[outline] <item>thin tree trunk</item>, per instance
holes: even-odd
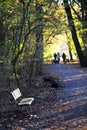
[[[5,41],[5,37],[4,28],[3,22],[4,21],[0,20],[0,46],[3,46],[3,41]],[[1,50],[0,55],[1,57],[3,55]]]
[[[43,57],[43,43],[42,45],[43,37],[43,28],[41,24],[42,24],[43,17],[42,16],[42,5],[37,2],[36,3],[36,21],[38,24],[37,28],[35,34],[36,32],[36,50],[37,48],[36,53],[37,51],[36,56],[36,75],[41,74],[42,73],[42,69]]]
[[[71,48],[69,46],[69,50],[70,60],[73,60],[72,51],[71,53]]]

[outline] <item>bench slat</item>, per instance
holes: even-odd
[[[32,97],[30,98],[23,98],[18,104],[18,105],[22,105],[27,104],[31,105],[31,104],[34,100],[34,98]]]

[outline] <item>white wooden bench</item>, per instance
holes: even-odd
[[[11,92],[12,95],[14,99],[18,106],[21,106],[21,108],[22,110],[22,106],[30,105],[31,105],[34,100],[34,98],[32,97],[25,98],[21,98],[22,96],[22,94],[19,88],[17,88]],[[29,113],[28,110],[27,112]]]

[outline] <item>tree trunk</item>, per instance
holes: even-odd
[[[73,60],[72,51],[71,53],[71,48],[69,46],[69,50],[70,60]]]
[[[4,28],[3,22],[4,21],[0,20],[0,50],[2,46],[3,48],[4,44],[3,46],[3,41],[5,41],[5,37]],[[0,55],[1,57],[3,55],[1,50]]]
[[[37,51],[36,56],[36,75],[41,74],[42,73],[42,69],[43,57],[43,43],[42,45],[43,39],[43,33],[42,20],[43,20],[42,13],[42,5],[40,3],[36,2],[36,18],[37,26],[35,34],[36,32],[36,53]]]
[[[72,16],[70,7],[68,3],[68,0],[63,0],[65,9],[67,16],[68,21],[71,32],[74,43],[76,49],[79,59],[81,67],[87,67],[87,63],[86,62],[83,54],[81,48],[80,44],[78,40],[78,38],[76,32],[74,23],[73,18]]]

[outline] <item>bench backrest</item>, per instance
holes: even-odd
[[[11,93],[14,99],[16,100],[22,96],[22,95],[19,88],[16,89],[11,92]]]

